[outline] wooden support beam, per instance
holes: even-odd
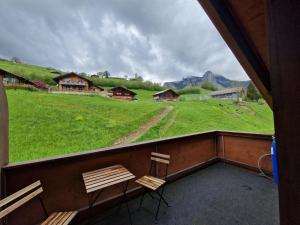
[[[257,50],[253,49],[253,45],[249,41],[242,29],[237,22],[235,17],[231,13],[227,5],[225,0],[198,0],[201,5],[214,24],[217,29],[240,63],[248,75],[260,92],[271,108],[272,108],[271,86],[269,76],[269,71],[267,67],[263,61],[257,53]]]
[[[8,106],[7,99],[4,86],[2,81],[2,77],[0,75],[0,167],[1,169],[4,165],[8,164],[9,158],[8,151],[9,147],[8,142]],[[0,172],[0,181],[2,185],[1,178],[1,170]],[[2,193],[1,186],[0,184],[0,193]]]
[[[300,40],[300,1],[292,1],[267,0],[267,9],[268,31],[270,47],[270,76],[272,88],[273,105],[278,154],[279,178],[279,191],[280,221],[281,225],[300,225],[300,144],[299,140],[300,130]]]

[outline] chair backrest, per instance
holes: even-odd
[[[43,191],[43,189],[40,181],[37,181],[24,188],[5,198],[1,200],[0,201],[0,209],[1,207],[0,215],[0,219],[1,219],[18,208],[26,203],[35,197],[40,195]]]
[[[159,163],[170,164],[170,155],[163,154],[155,152],[151,152],[151,160],[154,161],[158,162]]]
[[[157,176],[157,167],[155,167],[156,162],[157,163],[164,164],[166,169],[165,170],[165,179],[167,178],[168,172],[168,167],[170,163],[170,155],[158,153],[156,152],[151,152],[151,164],[149,174],[151,175],[154,168],[155,170],[155,174],[153,175]]]

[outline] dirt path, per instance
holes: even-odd
[[[149,121],[143,125],[135,132],[127,136],[116,141],[115,141],[113,145],[123,145],[128,144],[136,140],[144,134],[151,128],[161,121],[160,120],[164,118],[166,115],[172,111],[174,107],[172,106],[167,106],[166,108],[157,115],[155,116]]]

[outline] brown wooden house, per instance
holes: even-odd
[[[165,90],[158,92],[153,95],[153,99],[157,101],[174,101],[178,99],[179,95],[175,91],[171,89],[166,89],[168,90]]]
[[[34,87],[34,83],[24,78],[10,72],[6,71],[2,69],[0,69],[0,81],[3,81],[3,84],[6,86],[23,86]]]
[[[55,77],[54,80],[58,85],[59,89],[59,91],[63,91],[86,92],[92,92],[99,93],[104,90],[104,89],[96,85],[91,81],[88,79],[77,74],[73,72]]]
[[[135,100],[135,95],[137,95],[136,93],[124,87],[115,87],[111,89],[111,93],[108,95],[110,96],[117,99],[129,100],[132,101],[130,100]]]

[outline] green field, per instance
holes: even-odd
[[[134,102],[121,101],[99,96],[66,95],[62,94],[52,94],[19,90],[7,90],[9,103],[10,121],[10,162],[16,162],[61,155],[80,151],[96,149],[112,145],[114,141],[135,131],[152,117],[156,115],[170,103],[175,109],[137,141],[141,141],[191,133],[195,132],[219,129],[224,130],[243,131],[265,133],[273,133],[273,122],[272,113],[268,106],[255,103],[245,103],[241,106],[229,101],[211,99],[200,101],[181,101],[169,103],[157,103],[152,100],[153,91],[136,90],[138,101]]]
[[[273,121],[273,113],[267,105],[260,105],[256,103],[249,103],[245,102],[237,104],[232,101],[212,99],[207,100],[183,102],[179,102],[173,103],[175,110],[167,116],[158,124],[149,130],[146,134],[141,137],[138,141],[142,141],[161,138],[164,137],[168,137],[209,130],[221,130],[236,131],[260,133],[273,134],[274,130]]]
[[[159,85],[151,82],[123,81],[104,78],[93,80],[105,85],[106,89],[120,82],[126,82],[137,94],[138,101],[132,102],[123,101],[94,95],[87,96],[81,95],[50,94],[33,91],[17,90],[7,90],[9,103],[10,123],[10,163],[55,156],[87,150],[92,150],[113,145],[115,141],[134,132],[169,105],[173,105],[173,110],[157,124],[136,141],[142,141],[187,134],[196,132],[212,130],[219,130],[242,131],[273,134],[274,130],[272,112],[266,104],[246,103],[237,104],[231,101],[211,99],[208,97],[209,91],[200,87],[190,87],[180,90],[183,94],[177,102],[158,103],[153,101],[152,96],[156,91],[149,91],[161,89]],[[36,79],[44,80],[50,85],[54,84],[52,78],[58,75],[51,73],[54,69],[2,60],[0,60],[0,68],[17,74],[31,80]],[[141,87],[148,90],[137,89]]]
[[[9,104],[10,122],[10,162],[22,161],[59,155],[86,150],[90,150],[112,145],[113,141],[135,130],[163,109],[164,105],[160,104],[156,104],[145,99],[145,101],[129,102],[111,99],[107,97],[54,94],[16,90],[7,90]],[[138,91],[142,97],[144,91]]]

